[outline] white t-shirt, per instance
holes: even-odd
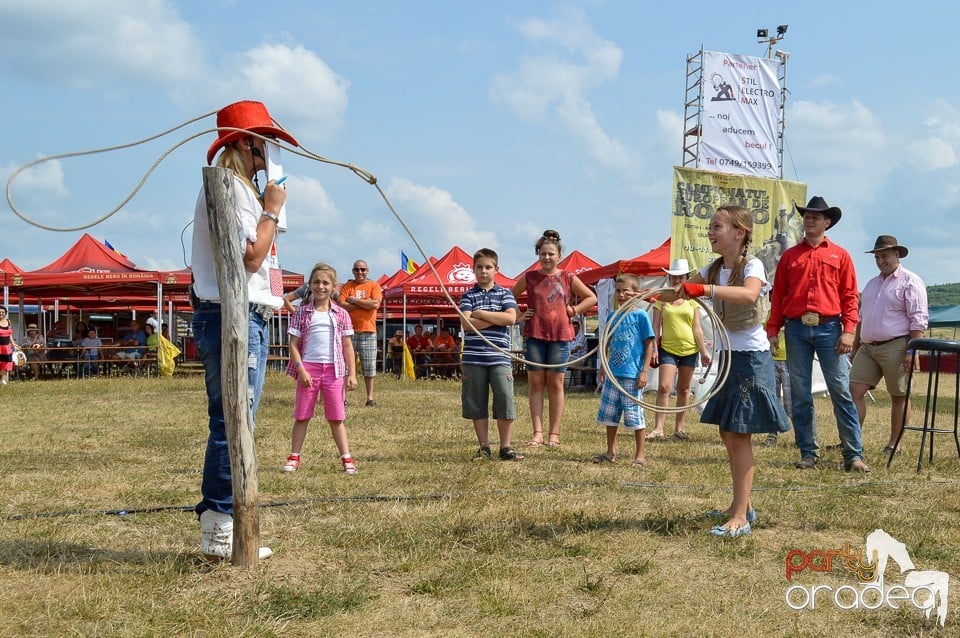
[[[314,310],[308,332],[307,349],[302,355],[303,361],[313,363],[330,364],[334,363],[334,353],[335,319],[330,311],[324,311]]]
[[[728,331],[731,351],[764,351],[769,350],[769,343],[762,323],[747,330],[735,331]],[[760,295],[768,294],[770,286],[766,279],[763,264],[759,259],[752,257],[747,260],[744,271],[744,280],[751,277],[759,279],[762,283]],[[730,279],[731,270],[721,267],[718,277],[718,285],[723,286],[727,285]],[[706,281],[711,263],[709,263],[700,270],[701,277]]]
[[[202,187],[196,203],[193,231],[192,256],[191,266],[194,280],[194,291],[201,300],[213,302],[220,301],[215,265],[208,225],[206,198]],[[263,210],[254,192],[238,177],[234,176],[234,197],[237,209],[240,232],[238,239],[242,244],[242,250],[246,249],[246,242],[255,242],[257,238],[257,226]],[[270,288],[268,259],[264,259],[259,269],[253,273],[247,273],[247,290],[249,303],[268,305],[274,308],[279,308],[283,305],[282,298],[272,294]]]

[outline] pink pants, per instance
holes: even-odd
[[[322,364],[303,362],[303,366],[312,379],[310,387],[305,387],[297,380],[297,386],[294,419],[300,421],[310,420],[314,415],[318,394],[323,393],[324,415],[328,421],[345,421],[345,405],[344,377],[335,377],[334,364]]]

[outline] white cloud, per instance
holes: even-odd
[[[269,106],[272,115],[287,128],[316,139],[324,139],[341,127],[348,102],[349,81],[339,76],[315,53],[301,46],[263,45],[240,54],[237,64],[242,73],[219,90],[226,95],[249,95],[253,92]],[[291,121],[281,120],[281,115]]]
[[[63,169],[60,160],[51,160],[26,169],[18,173],[11,184],[9,196],[20,215],[31,223],[61,227],[77,225],[76,218],[62,206],[63,201],[71,194],[66,184]],[[20,166],[9,163],[0,169],[0,178],[5,188],[10,177]]]
[[[789,170],[790,157],[795,161],[800,180],[809,183],[811,193],[822,194],[829,202],[838,201],[862,204],[873,202],[880,188],[896,164],[896,158],[889,153],[891,144],[881,122],[871,111],[858,101],[845,105],[823,102],[798,101],[788,112],[787,125],[790,136],[789,148],[790,154],[784,159],[788,164],[784,171],[785,177],[793,178]]]
[[[494,233],[479,228],[476,221],[453,197],[449,192],[433,186],[422,186],[402,178],[393,178],[385,190],[398,212],[410,228],[428,229],[431,242],[427,242],[425,237],[416,237],[426,250],[447,250],[454,245],[458,245],[469,252],[477,247],[493,245],[495,237]],[[433,241],[440,241],[440,247],[429,244]]]
[[[57,160],[51,160],[23,170],[15,177],[11,191],[15,193],[22,194],[27,197],[36,197],[49,200],[51,197],[60,198],[68,194],[61,162]],[[5,184],[14,171],[21,167],[8,164],[0,173]]]
[[[927,135],[918,134],[915,140],[907,145],[908,157],[914,166],[921,170],[937,170],[958,166],[958,153],[960,153],[960,111],[942,98],[934,102],[931,114],[924,120],[923,127]]]
[[[582,142],[591,156],[606,165],[629,171],[631,163],[628,153],[621,143],[607,133],[597,119],[588,96],[592,90],[618,76],[622,59],[622,50],[613,43],[600,37],[587,22],[582,12],[572,10],[556,20],[550,21],[534,17],[518,24],[517,28],[530,44],[545,49],[541,54],[521,56],[517,69],[512,72],[495,74],[490,86],[490,96],[496,102],[504,104],[522,118],[532,121],[556,121]]]
[[[952,145],[944,139],[936,137],[930,137],[914,141],[906,146],[908,157],[915,167],[921,170],[934,170],[952,167],[957,165],[957,155]]]
[[[808,88],[815,89],[844,84],[841,77],[833,74],[822,74],[811,79],[808,83]]]
[[[118,0],[63,2],[55,0],[33,0],[29,2],[4,2],[3,18],[0,22],[0,63],[8,72],[81,88],[97,88],[117,81],[139,84],[174,84],[200,76],[202,67],[202,48],[191,27],[181,19],[172,3],[161,0],[144,0],[134,3]]]
[[[286,206],[290,227],[307,232],[317,232],[322,236],[332,229],[343,227],[343,216],[321,183],[314,178],[297,175],[288,175],[289,181],[291,185],[286,202]]]

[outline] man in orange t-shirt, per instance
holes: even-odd
[[[438,374],[443,377],[457,376],[457,370],[455,354],[457,346],[456,342],[452,334],[441,326],[438,326],[437,333],[433,340],[434,362],[440,364],[436,369]]]
[[[339,303],[350,315],[354,330],[352,337],[354,349],[359,357],[366,390],[366,406],[376,406],[373,395],[374,379],[376,372],[377,347],[376,338],[376,316],[382,300],[382,290],[378,282],[367,279],[369,270],[365,260],[359,260],[354,263],[352,271],[355,278],[344,283],[339,293]]]

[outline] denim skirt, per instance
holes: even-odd
[[[775,376],[772,357],[770,351],[734,351],[721,353],[721,357],[732,356],[729,374],[720,391],[708,401],[701,416],[701,423],[717,424],[724,431],[747,434],[772,433],[782,433],[790,430],[789,420],[775,390]]]

